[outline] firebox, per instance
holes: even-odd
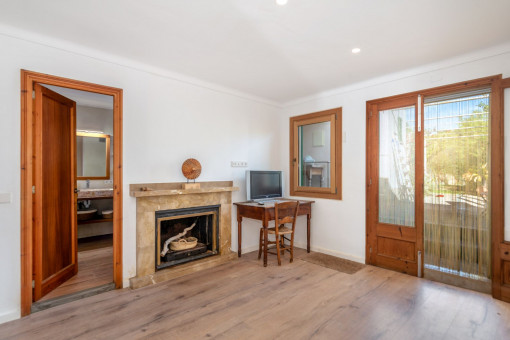
[[[218,254],[219,250],[219,234],[218,230],[219,220],[219,205],[208,206],[158,211],[155,212],[156,222],[155,234],[156,246],[156,270]]]

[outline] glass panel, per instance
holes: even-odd
[[[331,129],[331,123],[329,121],[312,124],[298,126],[299,160],[299,186],[308,187],[330,187],[330,167],[331,145],[330,137]]]
[[[415,227],[415,111],[415,106],[381,111],[379,113],[379,222],[411,227]]]
[[[490,279],[490,232],[489,123],[489,94],[465,95],[456,98],[427,103],[424,108],[425,175],[424,180],[424,234],[425,268],[485,281]]]

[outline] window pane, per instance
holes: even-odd
[[[415,106],[388,110],[379,112],[379,194],[379,222],[384,223],[414,227],[415,223]]]
[[[299,160],[299,186],[310,187],[330,187],[330,166],[331,144],[330,139],[331,125],[330,121],[318,123],[298,126]]]

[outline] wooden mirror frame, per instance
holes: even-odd
[[[110,178],[110,160],[111,156],[110,151],[110,135],[98,133],[86,132],[81,131],[77,131],[75,136],[105,138],[106,140],[106,149],[105,151],[106,155],[105,159],[106,165],[106,172],[105,176],[77,176],[77,180],[109,180]],[[78,156],[78,151],[77,154]]]

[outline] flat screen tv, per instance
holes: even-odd
[[[247,197],[248,200],[259,200],[283,197],[283,171],[263,171],[247,170],[246,173]]]

